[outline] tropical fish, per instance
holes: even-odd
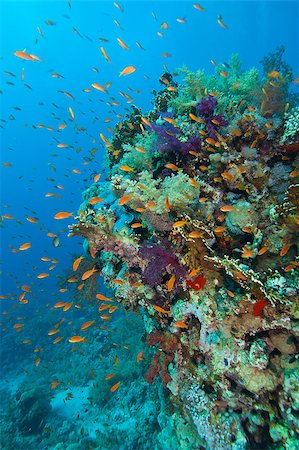
[[[83,281],[89,278],[96,272],[97,272],[96,266],[93,267],[93,268],[84,272],[81,278],[82,282]]]
[[[174,286],[175,280],[175,274],[173,274],[170,278],[167,283],[167,288],[168,292],[171,292]]]
[[[126,66],[119,74],[119,76],[128,75],[134,73],[136,71],[136,67],[132,66]]]
[[[95,320],[91,321],[89,321],[82,324],[80,328],[83,331],[90,327],[91,326],[95,323]]]
[[[31,248],[31,243],[26,243],[22,244],[19,248],[19,250],[23,251],[28,249]]]
[[[188,325],[181,321],[177,321],[174,323],[176,327],[181,328],[187,329],[188,327]]]
[[[73,214],[74,213],[66,212],[59,212],[54,215],[54,219],[59,220],[71,217]]]
[[[166,310],[163,308],[157,305],[153,305],[153,308],[157,311],[161,313],[167,314],[171,314],[171,311],[167,310]]]
[[[83,258],[83,256],[81,256],[75,260],[73,264],[73,271],[77,271],[78,268]]]
[[[123,205],[127,203],[127,202],[133,198],[133,195],[125,195],[121,197],[118,202],[119,205]]]
[[[121,48],[128,50],[130,50],[130,48],[126,45],[122,39],[118,38],[117,37],[117,41]]]
[[[220,16],[219,14],[217,21],[220,26],[225,29],[228,29],[227,25],[223,23],[222,18],[221,14]]]
[[[119,387],[121,383],[120,381],[118,382],[111,387],[110,390],[111,392],[115,392]]]
[[[75,335],[69,339],[70,344],[71,343],[75,343],[84,342],[85,340],[85,338],[77,335]]]

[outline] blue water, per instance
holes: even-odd
[[[105,148],[99,134],[111,139],[111,129],[132,106],[118,92],[125,92],[133,97],[133,104],[146,111],[151,109],[152,91],[159,88],[158,80],[166,66],[171,73],[183,66],[195,71],[200,69],[213,74],[214,68],[210,61],[227,62],[233,53],[239,53],[245,69],[259,65],[259,61],[278,46],[285,45],[285,59],[299,75],[299,52],[298,1],[203,1],[204,12],[195,9],[190,1],[122,1],[122,12],[112,2],[100,1],[14,1],[0,1],[1,29],[0,55],[1,69],[1,161],[12,166],[1,166],[1,215],[12,215],[13,219],[3,218],[1,230],[1,268],[2,352],[2,387],[12,395],[4,396],[2,429],[4,430],[2,448],[57,448],[180,448],[178,443],[155,444],[156,423],[154,418],[148,427],[149,436],[144,436],[144,424],[137,421],[146,414],[142,400],[136,401],[135,423],[126,418],[127,430],[122,432],[125,440],[136,426],[141,442],[128,438],[127,445],[106,438],[108,433],[118,433],[117,420],[111,412],[118,408],[128,411],[122,395],[111,407],[106,428],[96,442],[94,432],[86,430],[87,422],[105,421],[95,400],[89,402],[87,419],[74,426],[74,418],[58,415],[46,419],[43,427],[47,429],[28,436],[26,430],[30,425],[14,427],[28,411],[14,411],[15,392],[28,390],[28,384],[41,393],[56,378],[67,389],[75,385],[73,396],[80,396],[79,389],[96,380],[100,352],[108,374],[110,363],[117,354],[113,346],[114,338],[103,332],[91,331],[89,344],[71,354],[68,342],[53,346],[47,333],[63,316],[66,320],[65,335],[70,336],[78,324],[93,319],[95,306],[82,305],[63,314],[52,309],[56,301],[73,301],[74,289],[64,293],[59,292],[59,277],[70,277],[73,260],[82,254],[82,239],[67,237],[68,227],[75,219],[56,221],[52,217],[61,210],[76,213],[82,200],[82,192],[90,185],[95,174],[105,172]],[[160,394],[161,407],[168,401],[163,389],[159,384],[136,392],[152,400]],[[136,328],[136,350],[147,352],[140,320],[133,315],[128,318]],[[135,366],[136,351],[130,353],[127,364],[134,364],[134,381],[143,378],[145,368]],[[12,55],[19,49],[42,58],[42,62],[27,61]],[[117,312],[115,326],[120,336],[125,333],[125,312]],[[18,303],[22,285],[32,286],[26,304]],[[93,89],[91,83],[111,84],[107,94]],[[131,75],[119,77],[119,72],[130,64],[138,69]],[[51,262],[41,261],[41,256],[59,260],[52,271],[47,270]],[[28,241],[32,247],[25,251],[11,252]],[[110,65],[103,57],[99,47],[104,47],[112,61]],[[53,239],[46,234],[53,233],[59,237],[59,246],[54,248]],[[14,323],[25,323],[24,329],[18,334],[13,327]],[[116,38],[120,38],[131,48],[127,51],[118,45]],[[224,29],[216,22],[219,14],[229,29]],[[109,295],[100,280],[97,292]],[[28,223],[27,217],[38,217],[38,224]],[[101,393],[102,405],[109,401],[109,395]],[[37,275],[44,272],[51,274],[46,279],[38,279]],[[41,361],[37,368],[33,363],[40,354]],[[57,148],[58,143],[68,143],[68,148]],[[44,197],[49,191],[61,197]],[[76,121],[71,120],[69,106],[73,110]],[[61,123],[68,125],[64,130],[56,130]],[[118,354],[125,357],[126,349],[121,349]],[[168,24],[168,29],[160,29],[163,22]],[[69,98],[62,91],[70,92],[74,99]],[[57,71],[63,78],[51,77]],[[39,123],[56,131],[38,127]],[[47,20],[54,21],[55,25],[46,25]],[[128,384],[133,381],[128,370]],[[54,429],[64,430],[54,436]],[[176,18],[183,18],[185,22],[180,24]],[[152,416],[158,416],[159,410],[154,410]],[[159,37],[156,32],[162,32],[165,37]],[[135,45],[137,40],[145,50]],[[33,340],[25,345],[22,340]],[[95,379],[90,373],[91,368],[95,373]],[[120,105],[110,105],[114,100]],[[35,348],[44,349],[34,353]],[[92,92],[83,92],[88,87]],[[99,38],[109,40],[102,43]]]

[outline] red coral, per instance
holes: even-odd
[[[203,288],[206,282],[206,278],[205,278],[201,276],[197,276],[194,280],[187,280],[186,283],[187,287],[190,287],[196,291],[198,291]]]
[[[175,354],[175,350],[177,350],[178,344],[178,340],[177,336],[165,331],[165,333],[156,331],[149,334],[147,341],[147,345],[155,345],[159,344],[159,347],[152,360],[151,365],[148,371],[144,377],[147,382],[151,384],[153,382],[154,378],[160,375],[162,380],[163,385],[165,388],[171,380],[170,373],[169,375],[168,365],[174,360]]]

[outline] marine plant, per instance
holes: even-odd
[[[162,89],[157,94],[152,112],[144,113],[135,107],[115,132],[113,139],[106,144],[111,174],[111,181],[98,181],[86,191],[76,222],[71,228],[71,234],[85,237],[85,255],[103,276],[107,286],[114,290],[114,298],[127,309],[140,312],[144,321],[148,344],[156,348],[144,379],[151,383],[160,376],[164,386],[172,392],[172,400],[186,417],[191,417],[200,444],[205,449],[294,448],[297,437],[298,391],[298,366],[295,354],[296,350],[299,286],[298,230],[299,224],[299,189],[298,130],[294,130],[294,117],[299,105],[290,88],[293,77],[291,70],[283,61],[280,51],[264,60],[264,72],[261,76],[256,68],[243,72],[238,56],[234,55],[228,64],[216,66],[215,75],[207,75],[203,72],[191,73],[184,67],[185,81],[180,84],[163,74]],[[94,192],[101,192],[103,202],[89,205]]]

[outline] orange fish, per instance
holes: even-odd
[[[166,165],[165,163],[165,167],[171,170],[176,171],[180,170],[176,165],[171,163],[167,163]]]
[[[108,380],[114,377],[116,375],[112,373],[109,373],[111,374],[107,374],[105,377],[105,380]]]
[[[171,314],[171,311],[166,310],[163,308],[157,305],[153,305],[153,307],[156,311],[166,314]]]
[[[83,256],[81,256],[75,260],[73,264],[73,268],[72,266],[73,271],[77,271],[78,268],[83,258]]]
[[[242,258],[251,258],[255,254],[254,250],[251,250],[245,247],[243,249]]]
[[[178,228],[183,226],[187,224],[187,221],[186,221],[180,220],[182,221],[178,221],[174,223],[173,223],[172,227],[173,225],[173,228]]]
[[[286,255],[289,250],[289,248],[290,248],[292,244],[288,243],[286,244],[282,247],[282,248],[280,252],[280,256],[282,257]]]
[[[96,204],[104,201],[104,199],[102,198],[96,197],[94,197],[90,199],[89,202],[91,204]]]
[[[132,224],[131,223],[131,228],[136,229],[141,227],[144,225],[141,223],[136,222]]]
[[[168,292],[171,292],[174,286],[175,280],[175,274],[173,274],[170,278],[167,283],[167,288]]]
[[[119,74],[119,76],[128,75],[134,73],[136,70],[137,69],[133,66],[126,66]]]
[[[47,273],[42,273],[38,275],[37,278],[42,279],[47,277],[50,275]]]
[[[259,250],[257,254],[259,255],[257,256],[259,256],[263,255],[267,250],[268,248],[269,247],[265,246],[263,247]]]
[[[38,357],[36,358],[35,359],[34,363],[37,368],[39,364],[40,364],[41,360],[42,359]]]
[[[138,364],[141,360],[144,360],[143,356],[143,352],[142,351],[138,353],[136,359]]]
[[[54,308],[61,308],[65,306],[66,302],[57,302],[54,306]]]
[[[130,50],[130,49],[124,42],[124,41],[119,38],[117,38],[117,41],[121,48],[122,47],[123,49]]]
[[[58,338],[54,339],[53,344],[57,344],[58,343],[65,338],[63,336],[59,336],[61,337],[56,337]]]
[[[121,167],[120,165],[120,170],[127,172],[134,172],[134,169],[127,165],[122,165]]]
[[[235,207],[231,205],[225,205],[221,207],[220,206],[220,210],[223,212],[230,212],[235,210]]]
[[[80,329],[83,331],[85,330],[91,326],[95,323],[95,320],[91,321],[89,321],[82,324]]]
[[[31,243],[26,243],[22,244],[19,248],[19,250],[23,251],[28,249],[31,248]]]
[[[58,329],[52,329],[54,330],[50,330],[48,333],[49,336],[51,336],[61,331]]]
[[[75,343],[84,342],[85,340],[85,338],[77,335],[75,335],[69,339],[70,344],[71,343]]]
[[[188,328],[187,324],[183,323],[185,322],[180,321],[176,321],[175,324],[176,327],[181,328],[187,329]]]
[[[193,232],[189,233],[189,237],[192,238],[198,238],[202,236],[202,233],[199,231],[191,231]]]
[[[37,223],[38,221],[38,219],[33,217],[27,217],[26,220],[31,223]]]
[[[121,383],[120,381],[118,382],[111,387],[110,390],[111,392],[115,392],[119,387]]]
[[[68,218],[72,216],[73,214],[74,213],[66,212],[59,212],[54,215],[54,219],[58,219],[57,220]]]
[[[29,54],[24,51],[15,51],[13,54],[18,57],[22,59],[28,60],[30,61],[34,61],[34,58]]]
[[[59,381],[56,380],[52,382],[50,387],[52,391],[54,389],[60,384]]]
[[[93,179],[93,180],[95,183],[98,182],[101,176],[100,172],[99,174],[95,175]]]
[[[82,282],[83,281],[89,278],[96,272],[97,272],[96,266],[95,265],[92,269],[88,270],[85,272],[83,274],[81,278]]]
[[[205,11],[205,10],[200,4],[196,3],[192,5],[194,6],[193,7],[198,10],[201,11]]]
[[[96,298],[100,300],[112,302],[113,301],[112,299],[105,296],[101,294],[96,294]]]
[[[133,198],[133,195],[125,195],[121,197],[118,202],[119,205],[123,205],[127,203],[127,202]]]
[[[107,93],[107,90],[102,86],[97,83],[95,83],[91,84],[92,87],[97,90],[101,91],[105,93]]]
[[[166,196],[165,201],[165,206],[167,211],[170,211],[170,205],[169,201],[168,196]]]
[[[74,302],[69,302],[65,304],[63,308],[64,313],[65,312],[68,311],[71,307],[73,303]]]
[[[100,47],[100,50],[102,54],[109,64],[110,62],[111,64],[111,61],[107,53],[104,48],[105,47]]]

